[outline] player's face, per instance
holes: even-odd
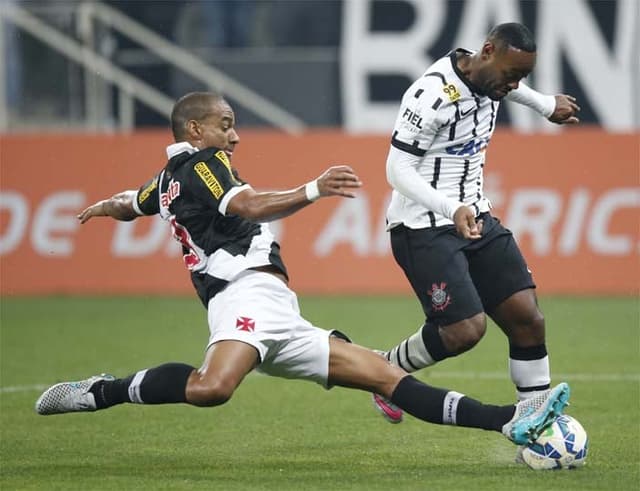
[[[227,155],[231,159],[236,144],[239,144],[239,137],[235,129],[235,120],[234,113],[230,106],[224,101],[219,101],[213,104],[210,114],[205,118],[198,122],[201,134],[200,139],[201,143],[198,148],[205,148],[214,147],[222,149]]]
[[[499,100],[506,96],[511,90],[517,89],[521,80],[527,76],[533,70],[536,60],[536,52],[530,53],[510,47],[497,47],[490,43],[486,43],[483,49],[482,58],[484,63],[478,72],[477,83],[486,95],[493,100]]]

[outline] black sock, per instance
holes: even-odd
[[[97,408],[101,409],[128,402],[147,404],[181,403],[186,402],[186,395],[185,391],[188,378],[195,368],[189,365],[178,363],[167,363],[154,368],[143,370],[121,379],[101,381],[94,384],[90,390],[94,395]]]
[[[454,354],[449,352],[444,345],[440,333],[439,326],[428,321],[422,328],[421,334],[425,346],[429,354],[430,354],[434,361],[440,361],[446,358],[454,356]]]
[[[456,392],[429,386],[407,374],[398,384],[391,397],[392,402],[416,418],[429,422],[439,424],[451,424],[459,426],[501,431],[503,425],[511,419],[515,411],[515,405],[501,406],[487,405]]]
[[[458,404],[456,416],[456,425],[466,427],[480,428],[487,430],[501,431],[504,424],[511,420],[515,412],[515,405],[500,406],[484,404],[474,399],[465,396],[460,399]]]
[[[439,424],[443,424],[443,407],[444,399],[448,391],[446,390],[429,386],[419,381],[411,375],[406,375],[397,385],[391,397],[392,402],[416,418],[429,422]]]

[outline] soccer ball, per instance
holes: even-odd
[[[588,450],[588,436],[581,424],[573,417],[566,415],[561,415],[532,443],[528,444],[523,450],[522,457],[525,463],[534,470],[564,469],[572,469],[583,466],[586,462]]]

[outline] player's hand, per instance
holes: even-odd
[[[561,94],[555,96],[556,106],[554,111],[548,119],[550,121],[557,124],[576,124],[580,122],[576,114],[582,109],[577,105],[575,97],[568,95]]]
[[[453,218],[457,231],[463,238],[473,240],[480,239],[483,225],[483,221],[481,220],[476,221],[473,211],[468,206],[460,206],[456,211]]]
[[[90,219],[95,216],[106,216],[105,207],[105,200],[102,200],[88,207],[78,214],[77,217],[82,225]]]
[[[343,165],[331,167],[320,176],[317,180],[318,189],[321,196],[334,196],[334,195],[352,198],[356,196],[354,190],[361,187],[362,183],[359,178],[349,166]]]

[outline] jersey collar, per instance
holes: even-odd
[[[457,58],[456,53],[461,52],[467,55],[471,55],[475,54],[475,52],[462,48],[458,48],[448,53],[448,54],[454,71],[458,77],[468,88],[471,92],[479,95],[484,96],[485,95],[482,90],[471,82],[461,71],[458,67],[457,62]]]
[[[198,152],[199,150],[198,148],[193,146],[187,142],[179,142],[167,146],[166,150],[167,156],[169,160],[178,155],[185,152],[192,154]]]

